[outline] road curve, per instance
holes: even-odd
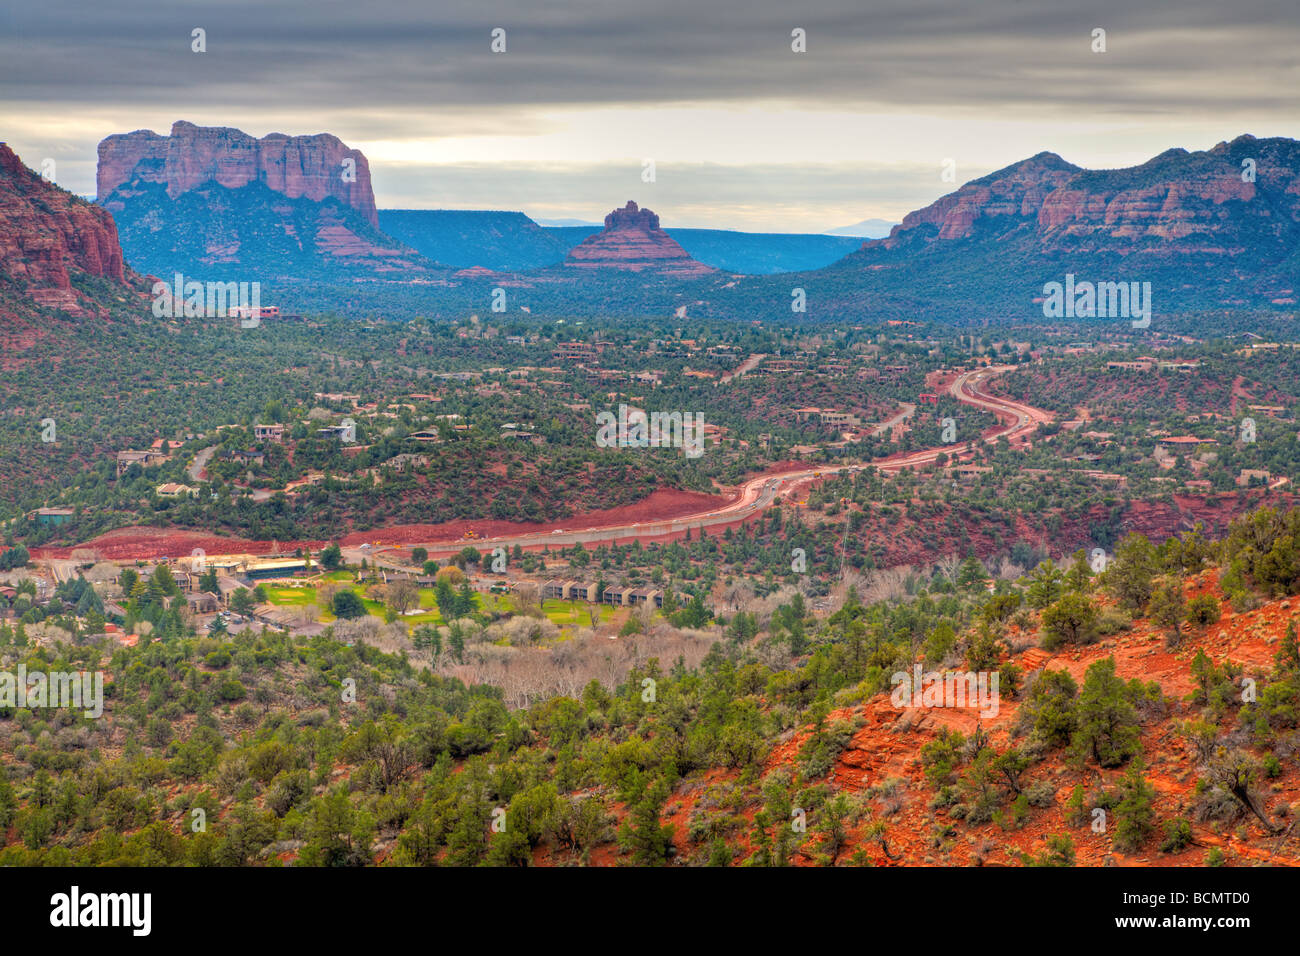
[[[502,537],[431,541],[421,543],[432,555],[446,555],[471,545],[483,552],[498,548],[553,546],[559,547],[655,537],[733,523],[756,514],[774,503],[785,488],[812,477],[859,471],[870,467],[887,474],[932,463],[942,454],[950,459],[964,457],[981,442],[990,443],[1004,438],[1015,444],[1044,422],[1051,421],[1050,413],[986,393],[983,389],[988,380],[1016,366],[991,366],[961,373],[950,386],[950,393],[960,402],[995,414],[1001,424],[980,436],[872,463],[836,466],[821,465],[783,474],[758,476],[741,485],[738,500],[716,509],[666,520],[559,530]],[[389,545],[370,549],[346,548],[373,561],[394,550]]]

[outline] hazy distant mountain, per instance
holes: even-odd
[[[815,269],[831,264],[861,246],[861,240],[850,237],[807,234],[752,233],[725,230],[687,228],[671,228],[664,231],[694,259],[725,272],[746,275],[762,275]],[[570,226],[546,228],[560,243],[572,248],[599,231],[599,227]]]
[[[520,212],[449,210],[380,210],[379,227],[387,234],[407,244],[429,258],[459,268],[479,267],[500,271],[525,271],[556,264],[562,261],[573,244],[566,243]]]
[[[898,224],[875,218],[861,221],[855,224],[828,230],[826,235],[856,237],[874,239],[883,238],[888,236],[893,226]]]
[[[525,272],[562,263],[568,253],[604,228],[598,224],[584,224],[579,220],[532,220],[521,212],[450,210],[380,210],[379,223],[383,232],[419,251],[424,256],[459,269],[478,267],[504,272]],[[758,275],[814,269],[828,265],[860,247],[861,240],[846,236],[737,232],[727,230],[676,228],[663,231],[694,260],[725,272]]]
[[[853,237],[806,234],[782,234],[752,233],[702,229],[671,229],[667,232],[694,258],[724,271],[748,275],[760,275],[803,271],[821,268],[838,260],[861,246],[861,240]]]
[[[545,227],[591,227],[595,229],[603,228],[601,223],[577,219],[569,218],[549,219],[537,218],[533,220],[539,225]]]
[[[545,231],[556,238],[559,243],[563,246],[566,252],[579,244],[589,237],[601,231],[602,225],[591,225],[545,226]]]
[[[479,267],[502,272],[524,272],[559,264],[570,251],[604,228],[598,224],[584,224],[579,220],[532,220],[521,212],[449,210],[380,210],[378,219],[382,231],[434,260],[461,269]],[[726,272],[757,275],[813,269],[828,265],[860,247],[861,242],[853,237],[739,232],[725,230],[676,228],[663,231],[683,248],[691,259]]]
[[[657,311],[687,289],[676,284],[686,278],[700,314],[789,316],[790,272],[808,295],[803,321],[871,315],[932,317],[961,322],[1042,312],[1043,286],[1071,274],[1092,282],[1151,283],[1154,313],[1219,308],[1295,307],[1300,286],[1300,142],[1244,136],[1199,153],[1173,148],[1132,169],[1084,170],[1047,151],[965,184],[895,226],[877,219],[836,230],[840,235],[759,234],[707,229],[661,229],[657,215],[630,204],[596,225],[542,226],[517,211],[387,210],[370,222],[371,197],[364,158],[331,136],[250,138],[237,131],[177,124],[170,138],[144,132],[109,138],[101,147],[100,204],[114,212],[126,262],[153,274],[212,271],[346,281],[367,276],[398,279],[438,277],[469,288],[513,272],[559,313],[580,303],[611,313]],[[440,282],[427,286],[438,307],[453,311],[462,305]],[[332,181],[348,159],[355,163],[358,183]],[[889,236],[864,241],[855,233],[870,228]]]

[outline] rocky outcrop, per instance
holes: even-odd
[[[357,211],[373,228],[379,225],[367,159],[330,133],[296,137],[273,132],[259,140],[235,128],[201,127],[183,121],[175,122],[168,137],[146,130],[108,136],[98,146],[97,200],[111,210],[121,202],[110,195],[121,186],[134,180],[165,184],[168,197],[174,199],[188,191],[212,182],[231,189],[258,182],[291,199],[306,198],[317,201],[332,197]]]
[[[1072,273],[1096,281],[1150,281],[1155,312],[1166,315],[1215,307],[1289,307],[1300,297],[1300,141],[1243,136],[1198,153],[1173,148],[1133,168],[1086,170],[1044,152],[971,182],[908,216],[883,239],[870,241],[826,271],[822,288],[828,307],[872,309],[884,313],[904,311],[927,316],[960,315],[981,320],[1011,315],[1042,316],[1046,284]]]
[[[586,239],[568,253],[564,266],[577,269],[595,269],[606,268],[680,278],[690,278],[714,274],[718,271],[691,258],[687,252],[660,227],[659,216],[647,209],[640,209],[634,201],[629,201],[625,207],[613,211],[606,216],[604,229]]]
[[[225,281],[247,277],[251,280],[300,279],[340,281],[406,274],[423,277],[440,267],[372,227],[358,212],[331,197],[316,202],[306,197],[290,199],[257,181],[232,189],[211,181],[171,199],[163,184],[135,181],[120,186],[111,194],[121,205],[115,214],[127,259],[137,268],[163,277],[178,271],[201,278]]]
[[[908,214],[886,239],[874,240],[892,248],[904,241],[913,230],[926,225],[934,227],[936,239],[957,239],[971,236],[978,222],[981,226],[1000,219],[1012,224],[1037,216],[1047,197],[1082,171],[1054,154],[1045,152],[985,178],[968,184],[922,209]]]
[[[438,266],[379,230],[367,158],[329,134],[291,137],[276,133],[257,139],[236,129],[206,127],[178,121],[168,137],[145,130],[107,137],[99,144],[98,203],[114,213],[128,261],[140,269],[162,276],[179,272],[222,280],[237,273],[261,281],[283,278],[342,281],[407,273],[424,277]]]
[[[125,266],[112,214],[48,182],[26,166],[8,146],[0,142],[0,276],[37,303],[79,314],[94,310],[72,284],[78,274],[105,278],[122,285],[135,276]]]
[[[1020,237],[1031,239],[1035,251],[1044,253],[1081,252],[1102,249],[1113,255],[1236,255],[1264,244],[1271,259],[1289,256],[1300,234],[1300,143],[1287,139],[1265,139],[1243,136],[1204,152],[1171,149],[1136,167],[1112,170],[1084,170],[1046,152],[967,184],[925,208],[909,214],[886,238],[865,243],[863,249],[893,250],[949,240],[989,239],[1001,242]]]

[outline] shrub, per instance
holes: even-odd
[[[1132,852],[1138,849],[1150,836],[1154,829],[1154,805],[1155,791],[1142,775],[1140,765],[1136,762],[1126,774],[1119,788],[1119,801],[1114,810],[1116,823],[1114,839],[1114,846],[1123,852]]]
[[[1166,822],[1164,827],[1165,835],[1160,847],[1161,852],[1170,853],[1178,853],[1185,849],[1192,841],[1193,835],[1191,825],[1186,819],[1179,817]]]
[[[1188,601],[1186,610],[1187,620],[1195,627],[1201,629],[1207,628],[1218,622],[1221,616],[1220,601],[1212,594],[1207,593]]]
[[[1130,615],[1116,608],[1104,608],[1099,612],[1096,623],[1096,631],[1099,636],[1109,636],[1130,630],[1132,626],[1132,619]]]
[[[1024,793],[1029,805],[1038,808],[1047,808],[1054,805],[1057,787],[1049,781],[1044,780],[1032,783],[1025,788]]]
[[[245,689],[240,681],[233,679],[227,679],[220,684],[218,688],[218,695],[221,700],[230,702],[244,698],[247,695]]]
[[[1042,617],[1043,636],[1042,645],[1046,650],[1054,650],[1065,644],[1081,645],[1090,643],[1096,638],[1098,613],[1096,608],[1088,598],[1077,593],[1068,593],[1044,611]]]

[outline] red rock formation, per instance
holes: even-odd
[[[564,263],[566,267],[591,269],[598,268],[611,268],[634,272],[645,272],[674,277],[694,277],[714,274],[717,270],[691,258],[681,246],[660,228],[659,217],[648,209],[640,209],[634,201],[629,201],[624,208],[615,210],[606,216],[604,230],[589,237],[569,252]]]
[[[1046,198],[1058,187],[1069,181],[1080,169],[1049,153],[1042,153],[1012,167],[966,185],[922,209],[908,214],[886,239],[876,241],[891,249],[910,231],[924,225],[936,226],[938,239],[957,239],[970,236],[978,220],[999,218],[1020,219],[1037,215]]]
[[[101,203],[119,186],[138,176],[142,181],[166,183],[170,199],[211,181],[232,189],[257,181],[290,198],[306,197],[318,201],[332,196],[360,212],[372,226],[379,226],[367,159],[360,151],[349,148],[334,135],[288,136],[276,132],[259,139],[233,128],[203,127],[178,120],[167,137],[145,130],[113,135],[102,140],[98,148],[97,193]]]
[[[506,274],[495,271],[482,266],[477,265],[458,270],[453,273],[453,278],[464,279],[491,279],[505,276]]]
[[[27,168],[8,146],[0,142],[0,277],[25,283],[27,296],[40,304],[64,309],[80,315],[83,304],[70,280],[76,271],[122,283],[135,276],[125,267],[116,228],[111,214],[42,179],[38,174]]]
[[[1148,254],[1239,254],[1265,237],[1275,241],[1284,255],[1300,221],[1300,150],[1294,140],[1242,137],[1204,152],[1168,151],[1135,168],[1087,171],[1045,152],[970,183],[904,218],[887,239],[870,241],[862,248],[884,250],[976,236],[1025,239],[1043,253],[1105,251],[1122,255],[1138,251]],[[1244,181],[1242,162],[1255,162],[1255,181]]]

